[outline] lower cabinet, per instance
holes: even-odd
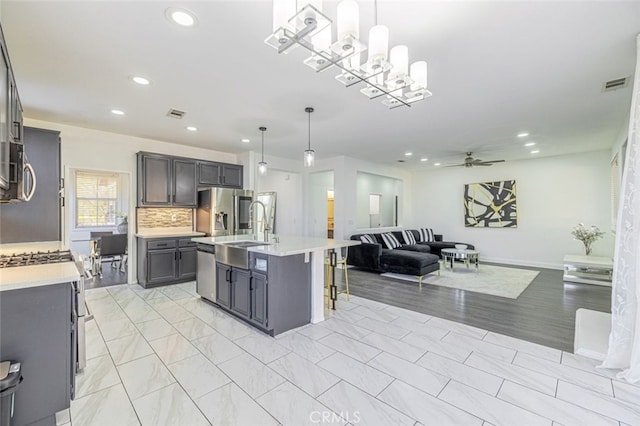
[[[196,244],[189,238],[154,238],[150,239],[138,238],[138,262],[137,275],[138,283],[145,288],[188,281],[195,280],[197,267],[197,253]]]
[[[250,299],[251,312],[252,314],[250,320],[254,323],[264,328],[267,328],[267,276],[260,273],[252,272],[251,281],[251,294]]]
[[[229,266],[218,262],[216,266],[217,290],[217,304],[226,308],[238,316],[259,326],[266,329],[268,325],[267,316],[267,279],[266,275],[239,268]]]

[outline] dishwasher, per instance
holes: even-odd
[[[216,272],[215,249],[215,245],[201,244],[197,244],[197,264],[196,287],[196,291],[201,297],[213,302],[216,302]]]

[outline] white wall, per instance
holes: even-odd
[[[502,163],[484,168],[447,168],[415,173],[411,193],[414,202],[412,218],[407,227],[432,227],[436,233],[443,234],[445,240],[472,243],[481,253],[481,260],[561,269],[564,254],[584,254],[582,243],[574,240],[570,233],[574,226],[581,222],[587,225],[595,225],[608,232],[610,220],[610,151],[593,152]],[[517,182],[517,206],[518,228],[464,228],[463,184],[513,179]],[[606,236],[593,245],[593,256],[612,256],[614,239],[609,231]]]
[[[129,282],[137,282],[135,274],[136,268],[136,250],[134,234],[135,230],[134,223],[137,191],[136,186],[136,152],[144,151],[230,163],[237,163],[237,156],[232,154],[160,141],[78,127],[55,123],[25,118],[25,126],[61,131],[61,154],[62,174],[67,182],[71,182],[70,169],[79,169],[109,171],[129,174],[129,216],[130,220],[129,239],[129,253],[131,254],[129,264]],[[62,218],[62,232],[64,244],[69,245],[69,233],[68,226],[70,218],[68,209],[64,207]],[[65,186],[65,197],[69,197],[70,184]]]
[[[395,226],[394,222],[395,214],[395,204],[396,196],[402,198],[401,187],[401,182],[396,179],[386,177],[363,172],[357,172],[357,215],[356,224],[358,228],[367,228],[371,226],[370,221],[369,203],[371,194],[376,194],[380,195],[380,221],[381,227],[390,227]]]
[[[327,210],[328,200],[326,191],[334,189],[334,171],[323,171],[321,172],[313,172],[308,175],[308,182],[306,194],[307,196],[307,231],[306,235],[313,237],[323,238],[327,238],[328,219]]]
[[[303,214],[302,191],[302,186],[303,182],[301,174],[293,172],[269,169],[266,176],[257,176],[255,188],[256,193],[263,192],[276,192],[276,209],[275,226],[276,234],[283,235],[302,235],[304,218]]]

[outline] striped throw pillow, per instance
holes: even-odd
[[[412,245],[416,244],[416,240],[414,235],[412,231],[410,230],[403,230],[402,233],[405,244]]]
[[[434,235],[432,229],[430,228],[421,228],[419,231],[420,237],[420,241],[423,242],[431,242],[435,241]]]
[[[383,241],[385,245],[388,249],[394,249],[401,246],[400,242],[397,239],[392,233],[382,233],[381,236]]]
[[[365,234],[364,234],[360,236],[360,239],[362,243],[367,243],[372,244],[376,243],[376,242],[371,235]]]

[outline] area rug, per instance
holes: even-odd
[[[513,299],[517,299],[538,274],[540,272],[536,271],[480,264],[478,271],[472,266],[468,268],[459,266],[454,267],[454,272],[441,267],[440,276],[435,273],[428,274],[422,279],[423,284],[430,284],[459,289]],[[415,282],[419,279],[415,276],[391,273],[384,273],[380,276]]]

